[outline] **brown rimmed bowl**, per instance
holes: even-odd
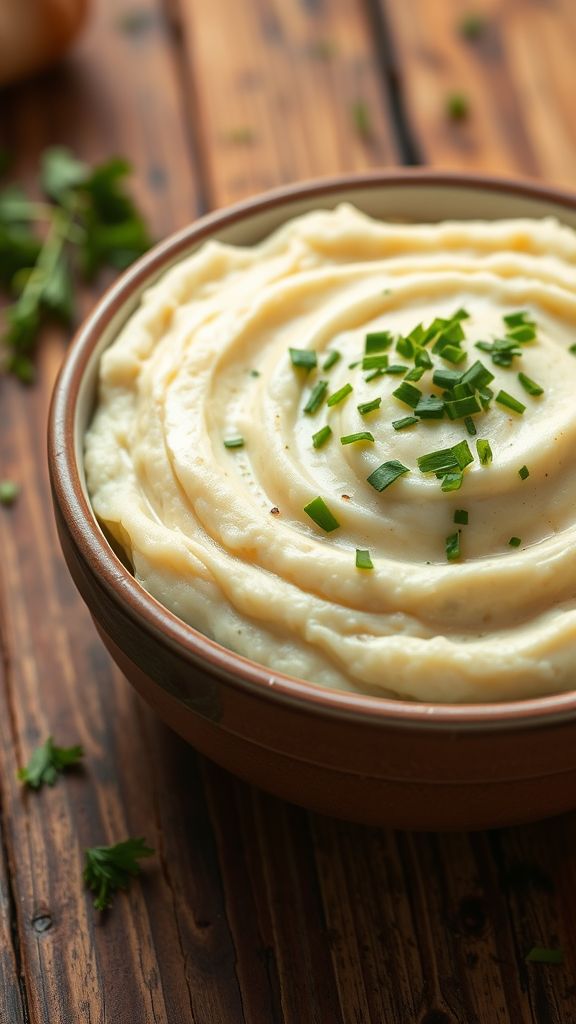
[[[108,650],[134,687],[166,723],[204,754],[237,775],[277,795],[324,813],[371,824],[420,829],[482,828],[535,820],[576,807],[576,691],[518,702],[471,705],[425,704],[377,698],[330,690],[280,674],[229,651],[181,621],[144,591],[114,552],[94,517],[87,495],[83,470],[83,437],[94,406],[99,357],[137,306],[141,293],[170,266],[211,237],[243,246],[257,242],[286,220],[314,208],[328,208],[346,199],[375,217],[417,221],[455,219],[553,216],[576,229],[576,196],[535,185],[447,173],[397,171],[314,182],[282,189],[205,217],[161,243],[129,269],[107,293],[78,332],[66,358],[54,392],[49,425],[49,463],[58,531],[67,565]]]

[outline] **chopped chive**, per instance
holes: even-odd
[[[374,567],[368,550],[356,549],[355,556],[355,562],[356,568],[364,570],[372,570]]]
[[[469,369],[462,374],[460,384],[468,384],[474,390],[484,387],[489,384],[494,380],[494,375],[483,365],[481,361],[477,360]]]
[[[511,367],[514,358],[521,355],[521,349],[513,339],[508,338],[506,339],[498,339],[493,342],[488,342],[480,341],[475,343],[475,347],[490,354],[494,364],[504,367]]]
[[[452,401],[448,400],[445,403],[446,412],[451,419],[459,419],[481,411],[481,405],[475,394],[467,397],[459,398]]]
[[[357,408],[360,415],[364,416],[376,410],[380,407],[382,400],[381,396],[368,402],[359,404]]]
[[[328,354],[322,368],[325,371],[327,371],[333,367],[341,358],[341,353],[336,350],[331,350]]]
[[[464,419],[464,424],[469,435],[474,436],[478,433],[474,422],[471,416],[466,416]]]
[[[366,382],[370,382],[372,380],[380,377],[384,375],[387,371],[386,369],[380,368],[373,370],[367,374],[365,378],[364,378]]]
[[[446,558],[450,561],[460,559],[460,532],[458,531],[446,538]]]
[[[303,349],[289,348],[290,358],[293,366],[299,368],[303,368],[309,371],[317,366],[317,355],[315,351],[307,349]]]
[[[415,354],[416,345],[409,337],[400,336],[397,340],[395,348],[399,354],[408,358],[413,358]]]
[[[362,370],[385,369],[388,364],[388,356],[385,352],[380,354],[367,355],[362,358]]]
[[[460,469],[463,470],[467,466],[474,461],[473,456],[468,444],[467,440],[464,439],[453,447],[451,449],[456,459]]]
[[[468,525],[469,519],[469,515],[467,510],[458,509],[455,510],[453,520],[455,524]]]
[[[362,361],[361,359],[352,362],[348,364],[348,369],[353,369],[361,365]]]
[[[440,398],[433,395],[422,397],[415,408],[415,412],[416,416],[422,419],[442,419],[444,416],[444,401]]]
[[[480,463],[484,466],[488,465],[492,462],[493,456],[489,441],[485,439],[478,439],[476,442],[476,446]]]
[[[417,351],[415,358],[415,362],[417,367],[423,367],[426,369],[430,369],[434,366],[431,358],[427,350],[422,348]]]
[[[413,342],[417,345],[423,344],[426,333],[422,323],[416,325],[416,327],[411,330],[408,336],[409,340]]]
[[[239,436],[231,438],[224,440],[224,447],[230,449],[240,448],[244,447],[245,442],[243,437]]]
[[[445,492],[449,492],[459,490],[462,484],[463,478],[463,473],[461,472],[448,472],[443,475],[441,489]]]
[[[320,527],[326,532],[331,532],[340,527],[340,525],[322,498],[319,495],[304,507],[304,512]]]
[[[15,482],[9,479],[0,480],[0,505],[7,506],[12,505],[16,500],[20,491],[19,485]]]
[[[528,478],[530,474],[528,469],[526,465],[525,465],[520,468],[518,472],[521,479],[524,480]]]
[[[395,431],[399,431],[407,428],[413,425],[418,422],[418,417],[411,415],[402,418],[398,420],[392,421],[392,425]]]
[[[521,371],[518,375],[518,379],[520,383],[531,396],[538,396],[544,394],[544,389],[539,385],[523,373]]]
[[[338,404],[343,400],[354,390],[350,383],[348,383],[331,395],[327,400],[327,406],[332,407]]]
[[[533,947],[528,953],[525,958],[525,962],[543,963],[557,965],[564,963],[564,952],[562,948],[556,949],[541,947]]]
[[[393,336],[387,331],[382,331],[380,332],[370,332],[366,334],[365,341],[365,354],[369,354],[383,351],[391,347],[393,340]]]
[[[505,407],[521,415],[525,411],[526,406],[518,400],[503,390],[500,390],[496,396],[495,401]]]
[[[453,399],[459,399],[466,398],[470,397],[474,395],[474,389],[470,387],[467,383],[460,382],[454,386],[453,393]]]
[[[423,473],[430,473],[445,470],[451,471],[460,469],[456,456],[451,448],[446,449],[440,449],[418,458],[417,463],[419,470]]]
[[[461,321],[470,318],[470,313],[464,308],[460,307],[452,316],[452,321],[456,320]]]
[[[412,408],[415,408],[422,397],[422,392],[417,388],[407,382],[403,381],[398,388],[391,393],[401,402]]]
[[[576,344],[574,344],[570,346],[568,350],[571,354],[576,355]]]
[[[462,375],[460,372],[446,368],[438,367],[434,372],[432,379],[432,382],[439,387],[451,390],[460,382]]]
[[[409,368],[407,365],[399,364],[392,364],[386,368],[385,373],[389,375],[400,375],[405,373]]]
[[[458,364],[466,358],[466,351],[454,345],[447,345],[442,348],[440,354],[441,358],[454,364]]]
[[[527,323],[534,325],[533,321],[529,319],[530,315],[527,310],[521,310],[503,316],[504,323],[509,327],[514,327],[521,326]]]
[[[256,378],[260,377],[261,375],[260,371],[259,371],[255,369],[251,369],[249,372],[251,377]]]
[[[525,324],[509,329],[506,336],[520,343],[526,343],[534,340],[536,336],[535,324]]]
[[[342,445],[346,445],[363,441],[374,442],[374,436],[368,431],[363,431],[339,437]]]
[[[409,469],[396,460],[391,460],[383,464],[373,471],[367,479],[367,482],[378,491],[381,492],[392,484],[398,478],[409,471]]]
[[[464,120],[468,116],[470,107],[468,97],[462,93],[453,93],[448,95],[446,102],[446,112],[450,119],[455,120]]]
[[[332,428],[328,425],[326,425],[312,435],[312,439],[313,447],[317,449],[321,448],[332,434]]]
[[[509,546],[513,547],[515,548],[520,546],[522,542],[520,537],[512,536],[508,542]]]
[[[406,375],[404,379],[408,381],[419,381],[426,371],[427,368],[423,366],[414,366]]]
[[[328,386],[328,382],[324,380],[320,380],[314,385],[307,402],[303,410],[305,414],[313,414],[319,409],[324,399]]]

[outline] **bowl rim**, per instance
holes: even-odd
[[[204,241],[215,231],[274,208],[343,191],[384,187],[452,187],[520,196],[576,210],[576,194],[554,186],[496,176],[421,168],[405,168],[319,178],[282,186],[202,216],[184,228],[174,232],[137,260],[107,289],[77,331],[65,357],[53,390],[48,423],[48,459],[53,496],[79,554],[92,577],[96,574],[100,586],[134,622],[145,626],[162,644],[208,670],[222,682],[251,694],[308,712],[348,720],[361,720],[374,726],[431,730],[495,731],[557,725],[576,719],[576,690],[515,701],[462,704],[415,702],[331,689],[275,671],[223,647],[177,617],[146,592],[111,549],[87,501],[75,457],[75,416],[83,373],[102,332],[138,289],[181,255]]]

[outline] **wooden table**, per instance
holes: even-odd
[[[5,378],[0,387],[0,474],[22,482],[22,497],[12,509],[0,509],[0,755],[1,811],[0,884],[0,1021],[4,1024],[313,1024],[574,1024],[576,1016],[576,814],[535,826],[479,834],[417,835],[379,831],[317,817],[255,791],[198,757],[147,712],[109,660],[67,575],[52,525],[44,451],[47,405],[66,339],[48,331],[38,355],[39,380],[32,389]],[[417,162],[535,176],[571,186],[576,179],[575,71],[576,7],[571,0],[477,0],[487,19],[477,40],[465,39],[459,27],[467,6],[454,0],[161,0],[100,0],[82,41],[64,67],[0,95],[0,140],[15,156],[17,177],[31,186],[43,146],[67,143],[89,161],[120,153],[134,161],[136,193],[158,238],[202,212],[283,182],[340,171]],[[83,848],[129,835],[145,835],[157,852],[142,876],[105,916],[94,912],[81,878]],[[14,775],[34,746],[51,732],[61,744],[81,742],[87,751],[85,770],[38,795],[23,792]],[[533,945],[564,947],[564,966],[527,965],[524,956]],[[447,96],[465,93],[470,115],[457,121],[447,115]]]

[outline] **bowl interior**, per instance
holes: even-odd
[[[365,178],[311,183],[275,192],[207,217],[159,245],[125,273],[100,302],[79,333],[67,359],[59,387],[63,403],[71,380],[76,379],[75,402],[65,415],[72,416],[75,461],[71,481],[83,490],[83,514],[88,510],[92,532],[99,535],[100,557],[114,563],[116,573],[120,565],[92,513],[86,487],[83,464],[83,438],[94,407],[99,359],[135,309],[144,290],[162,275],[168,268],[203,244],[208,237],[236,245],[252,245],[264,238],[288,219],[318,208],[332,208],[342,202],[350,202],[373,217],[397,221],[430,222],[445,220],[555,217],[576,230],[576,197],[526,184],[429,173],[402,173]],[[341,708],[353,713],[387,715],[424,724],[432,722],[472,727],[490,723],[494,728],[512,722],[525,725],[534,724],[543,717],[561,719],[576,717],[576,692],[570,692],[541,698],[496,704],[439,705],[414,703],[340,693],[278,675],[280,690],[284,684],[300,700],[309,697],[325,707]],[[181,622],[177,633],[197,644],[219,647]],[[144,592],[139,596],[168,620],[175,618]],[[270,678],[270,670],[256,666],[264,682]],[[225,651],[227,658],[250,665],[244,658]],[[132,587],[142,590],[134,579]]]

